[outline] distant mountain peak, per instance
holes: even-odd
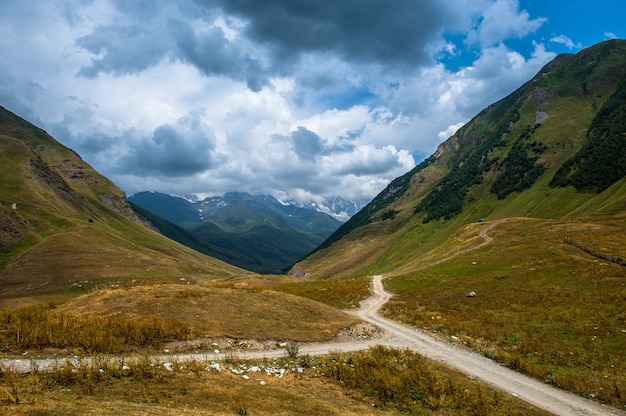
[[[212,196],[192,202],[181,197],[148,191],[138,193],[128,198],[130,202],[145,211],[144,215],[151,216],[153,224],[165,234],[185,244],[191,243],[194,248],[243,268],[259,272],[279,273],[313,250],[340,226],[341,222],[329,215],[310,206],[302,206],[281,202],[272,196],[260,194],[255,195],[245,192],[228,192],[221,196]],[[176,229],[173,225],[184,230]]]

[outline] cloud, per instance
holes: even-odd
[[[296,62],[303,54],[331,52],[346,60],[383,66],[387,68],[406,69],[422,64],[432,62],[432,57],[428,52],[428,45],[441,34],[442,27],[451,21],[452,2],[425,0],[417,2],[396,2],[392,4],[384,0],[344,0],[340,2],[328,0],[313,1],[301,0],[272,0],[260,2],[253,0],[222,0],[217,2],[225,11],[246,21],[245,35],[259,44],[269,47],[276,62]]]
[[[136,137],[136,132],[132,131],[126,132],[123,138],[126,141],[135,141],[128,153],[119,158],[119,167],[121,172],[125,174],[131,174],[136,176],[179,177],[194,175],[208,170],[211,166],[214,137],[210,137],[210,130],[191,118],[182,118],[177,125],[163,125],[156,128],[150,137]]]
[[[39,124],[129,193],[151,189],[183,195],[246,191],[315,198],[338,195],[353,198],[372,198],[396,177],[408,172],[416,162],[412,155],[430,155],[438,144],[485,106],[505,96],[527,80],[555,55],[546,46],[570,39],[563,35],[545,45],[532,34],[550,21],[525,11],[517,0],[334,1],[282,0],[161,0],[134,2],[119,0],[55,0],[45,1],[0,2],[0,53],[6,58],[0,64],[0,103]]]
[[[483,47],[488,47],[496,45],[510,38],[521,38],[535,31],[545,23],[548,19],[542,17],[531,19],[528,12],[520,9],[519,1],[515,0],[497,0],[488,4],[479,16],[479,22],[476,28],[471,30],[467,37],[468,44],[478,44]]]
[[[461,122],[462,123],[457,123],[449,126],[444,130],[440,131],[437,135],[437,136],[442,142],[444,141],[456,133],[465,123]]]
[[[582,48],[582,44],[579,42],[580,43],[575,43],[568,37],[564,35],[560,35],[550,39],[551,42],[562,44],[571,50],[574,49],[578,49]]]
[[[291,139],[293,143],[293,149],[300,160],[315,160],[318,154],[320,154],[323,148],[321,138],[316,134],[299,125],[297,130],[291,134]]]
[[[214,8],[199,7],[188,0],[177,2],[167,2],[162,0],[157,7],[134,7],[119,2],[117,12],[118,16],[110,22],[97,26],[94,31],[77,39],[76,45],[91,53],[92,57],[91,63],[81,68],[78,74],[92,79],[101,73],[119,75],[136,74],[160,63],[177,61],[189,63],[206,75],[224,76],[244,82],[252,89],[259,90],[267,81],[267,75],[258,56],[251,52],[255,50],[239,37],[232,37],[232,30],[216,12]]]
[[[406,153],[398,152],[395,147],[390,145],[383,148],[377,148],[371,145],[366,146],[358,147],[350,152],[331,155],[327,156],[324,163],[328,165],[332,173],[340,175],[349,175],[360,176],[382,174],[390,170],[405,165],[401,162],[411,158],[410,164],[413,164],[412,157]]]

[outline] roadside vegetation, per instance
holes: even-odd
[[[351,326],[357,319],[336,309],[315,301],[280,292],[255,288],[239,283],[243,288],[205,287],[194,285],[168,284],[100,289],[57,306],[53,303],[23,308],[0,314],[0,352],[17,353],[55,349],[84,353],[113,353],[160,349],[166,342],[218,337],[238,339],[313,341],[326,341],[332,339],[341,329]],[[286,315],[278,311],[290,311]]]
[[[268,286],[273,290],[283,292],[317,301],[340,309],[349,309],[358,307],[361,300],[369,296],[370,292],[371,279],[367,278],[349,278],[351,279],[331,280],[302,280],[293,282],[276,283]]]
[[[9,368],[0,370],[0,413],[16,415],[47,414],[52,415],[84,415],[150,414],[169,415],[187,414],[280,415],[300,414],[315,415],[375,415],[398,414],[440,415],[453,414],[476,415],[548,415],[513,397],[469,379],[462,374],[408,351],[375,347],[370,350],[347,354],[334,354],[324,357],[296,356],[270,360],[243,361],[233,358],[221,363],[198,361],[165,362],[141,356],[124,360],[113,360],[103,357],[77,363],[68,362],[49,372],[33,371],[27,374],[19,374]]]

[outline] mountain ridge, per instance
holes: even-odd
[[[147,218],[166,236],[207,254],[248,270],[260,273],[282,273],[294,263],[314,249],[342,224],[332,217],[319,211],[285,204],[268,195],[253,195],[246,193],[231,192],[218,197],[210,197],[194,202],[186,199],[152,191],[136,193],[128,199],[131,204],[142,209],[142,215]]]

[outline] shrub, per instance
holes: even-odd
[[[288,357],[293,358],[297,358],[297,357],[299,353],[299,347],[297,343],[293,342],[289,342],[285,347],[286,352],[288,356]]]

